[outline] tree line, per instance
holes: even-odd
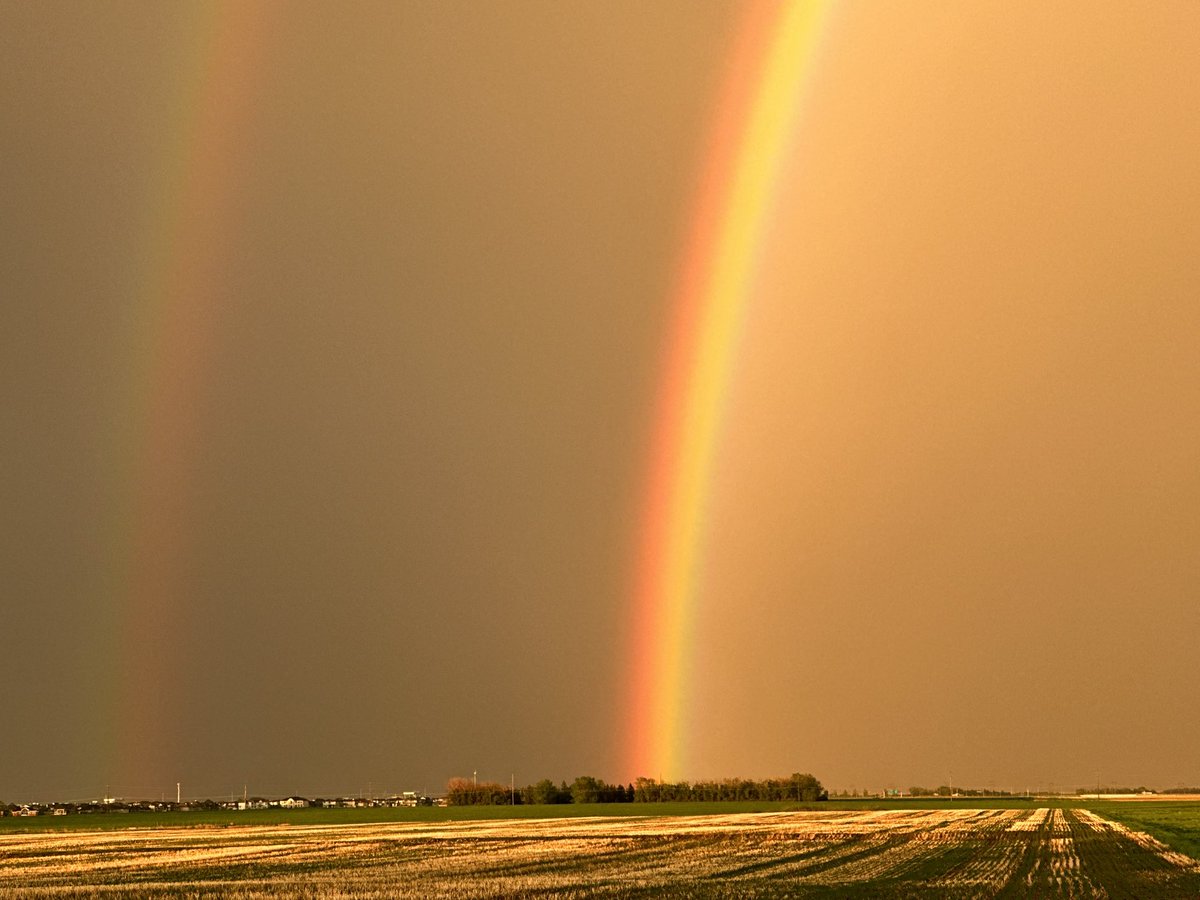
[[[941,785],[936,788],[913,786],[908,789],[908,795],[914,797],[949,797],[953,796],[984,797],[1007,797],[1016,796],[1010,791],[993,788],[981,788],[959,787],[953,788],[948,785]]]
[[[642,777],[627,785],[611,784],[591,776],[579,776],[569,785],[565,780],[556,784],[548,778],[520,788],[495,782],[478,782],[474,779],[454,778],[447,785],[447,804],[456,806],[528,804],[599,803],[694,801],[781,801],[814,802],[828,799],[828,793],[818,779],[807,773],[796,773],[791,776],[761,780],[729,778],[716,781],[668,782]]]

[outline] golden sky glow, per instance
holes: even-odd
[[[715,112],[750,4],[361,2],[344,11],[300,0],[237,13],[237,5],[0,3],[0,159],[4,159],[0,256],[5,601],[0,618],[9,664],[42,676],[0,696],[7,746],[0,800],[92,794],[109,782],[156,796],[181,779],[212,795],[255,782],[266,792],[359,790],[366,781],[433,790],[451,775],[633,778],[629,762],[629,681],[650,469],[686,259],[711,158]],[[683,777],[815,772],[829,787],[962,783],[1200,782],[1193,697],[1198,669],[1200,378],[1200,5],[1164,3],[839,3],[804,71],[804,103],[775,174],[744,195],[770,210],[726,271],[745,296],[738,341],[704,351],[724,407],[685,491],[707,503],[699,554],[676,747]]]

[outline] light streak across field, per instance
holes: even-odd
[[[742,326],[753,291],[756,263],[765,235],[775,187],[786,161],[812,81],[819,47],[828,26],[832,4],[821,1],[749,5],[712,126],[711,144],[673,299],[674,312],[657,403],[657,416],[640,529],[640,543],[634,590],[635,619],[630,707],[633,711],[625,769],[632,775],[679,777],[684,760],[694,623],[701,589],[702,560],[708,529],[707,513],[723,409],[727,399]]]

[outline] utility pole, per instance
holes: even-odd
[[[179,782],[177,782],[177,797],[176,802],[178,806],[181,802],[181,786]]]
[[[510,805],[515,806],[515,772],[510,775]]]

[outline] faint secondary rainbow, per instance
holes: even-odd
[[[114,416],[113,466],[124,489],[112,528],[110,601],[112,614],[114,679],[100,708],[118,730],[108,737],[108,768],[129,792],[166,787],[173,773],[166,758],[176,752],[184,733],[173,657],[179,612],[194,602],[187,575],[195,514],[193,478],[203,451],[201,439],[204,387],[212,365],[224,292],[223,273],[232,260],[236,197],[246,166],[246,123],[253,110],[272,4],[227,2],[180,7],[175,22],[177,46],[172,69],[162,74],[175,88],[173,101],[153,133],[158,142],[144,185],[145,202],[139,249],[133,254],[125,355],[126,385]]]
[[[674,297],[674,314],[659,395],[635,586],[635,616],[627,773],[676,779],[683,774],[692,642],[707,529],[706,516],[721,421],[744,317],[751,298],[756,267],[776,185],[795,132],[831,3],[796,0],[779,4],[752,4],[747,10],[717,110],[706,165]]]

